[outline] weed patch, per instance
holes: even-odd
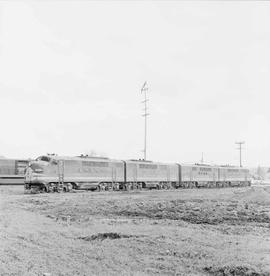
[[[216,267],[208,266],[210,267],[205,267],[203,270],[208,273],[215,276],[268,276],[270,275],[269,273],[257,272],[253,269],[248,267],[242,266],[232,266]]]
[[[99,233],[95,235],[88,236],[82,237],[77,238],[85,241],[89,241],[98,240],[102,241],[106,239],[113,239],[130,238],[135,236],[130,235],[126,235],[113,232],[110,232],[106,233]]]

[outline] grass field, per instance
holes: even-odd
[[[0,275],[163,275],[270,275],[270,187],[177,190],[128,192],[86,192],[25,195],[22,187],[0,187]]]

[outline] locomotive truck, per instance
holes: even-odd
[[[40,191],[48,192],[55,191],[63,191],[67,192],[73,189],[99,190],[124,190],[148,188],[149,189],[190,188],[206,188],[240,186],[246,186],[251,185],[251,180],[249,176],[249,170],[244,168],[224,166],[192,165],[176,163],[164,163],[140,160],[117,160],[106,158],[85,156],[71,157],[67,157],[52,155],[39,156],[35,161],[30,162],[25,175],[25,190]]]

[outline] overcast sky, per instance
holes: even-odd
[[[235,141],[244,140],[243,161],[245,165],[270,165],[270,3],[245,1],[201,2],[197,1],[169,2],[138,2],[51,1],[43,2],[1,1],[0,6],[0,123],[0,155],[8,157],[33,157],[52,152],[65,155],[75,155],[92,151],[118,159],[139,158],[143,157],[144,127],[140,89],[146,79],[149,87],[150,111],[148,134],[148,158],[152,160],[178,162],[199,162],[203,151],[205,162],[221,164],[239,164]]]

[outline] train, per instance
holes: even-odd
[[[23,159],[15,159],[1,158],[0,161],[0,185],[24,185],[24,177],[26,169],[28,166],[29,160]]]
[[[141,160],[119,160],[83,155],[75,157],[69,157],[53,155],[43,155],[30,162],[26,170],[24,185],[25,191],[56,192],[62,191],[67,192],[74,190],[119,190],[151,189],[192,188],[240,187],[252,185],[249,170],[241,167],[225,166],[213,166],[202,164],[197,164],[165,163]]]

